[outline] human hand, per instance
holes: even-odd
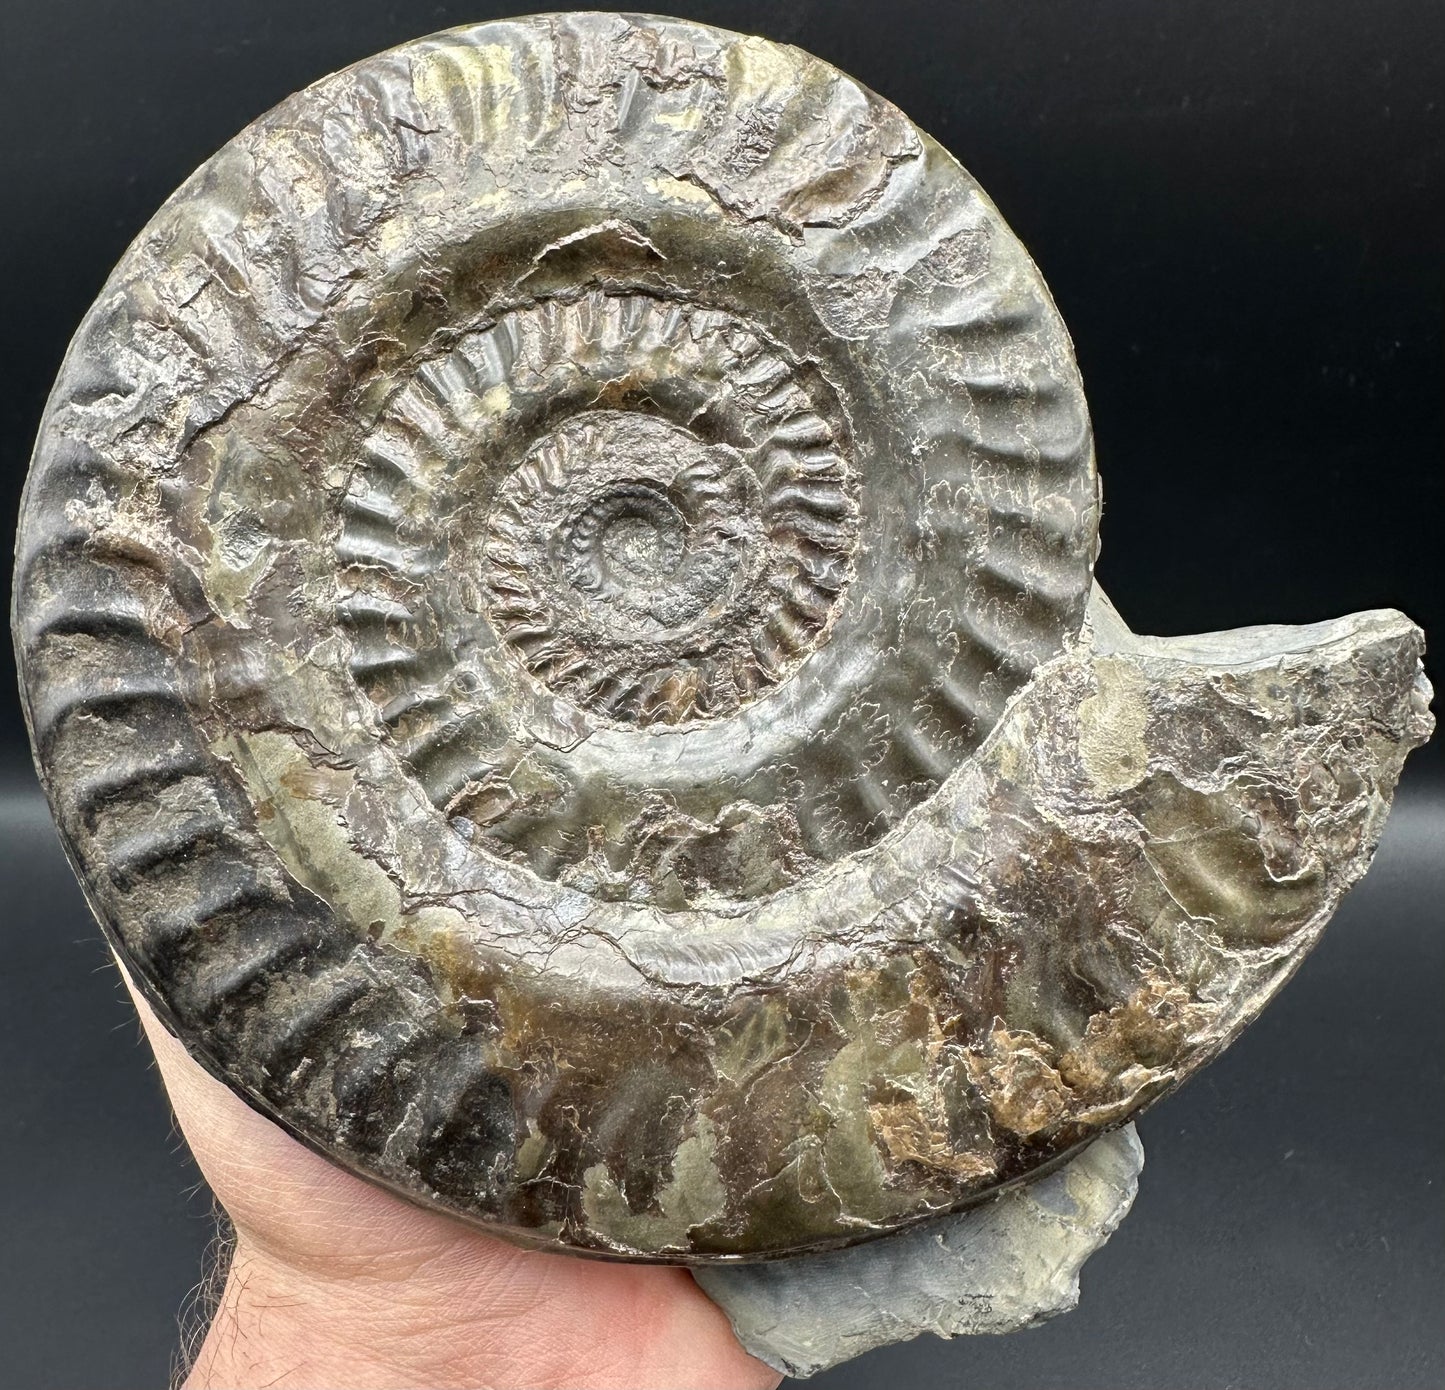
[[[194,1062],[131,988],[181,1129],[213,1192],[234,1223],[235,1245],[220,1302],[184,1384],[186,1389],[258,1387],[359,1390],[375,1387],[529,1387],[716,1387],[720,1390],[772,1390],[782,1377],[741,1350],[725,1317],[682,1268],[618,1264],[525,1251],[443,1216],[421,1210],[327,1163],[248,1106]]]

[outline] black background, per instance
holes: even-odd
[[[1093,413],[1106,499],[1100,579],[1135,629],[1167,634],[1397,605],[1438,638],[1445,633],[1442,243],[1445,227],[1445,9],[1435,0],[1105,0],[760,4],[673,3],[672,13],[803,45],[889,97],[963,160],[1034,254],[1073,333]],[[1445,1151],[1440,741],[1414,761],[1379,864],[1285,996],[1226,1058],[1140,1125],[1149,1159],[1137,1212],[1086,1272],[1081,1311],[1038,1332],[961,1344],[922,1343],[868,1357],[819,1384],[1179,1387],[1424,1387],[1445,1383]],[[0,920],[0,1383],[131,1387],[163,1382],[178,1303],[194,1279],[209,1229],[207,1200],[168,1132],[166,1112],[32,785],[12,680],[0,688],[0,882],[9,911]],[[10,534],[34,431],[69,336],[128,242],[184,176],[264,109],[324,73],[432,29],[509,14],[510,4],[391,4],[370,0],[0,0],[0,525]]]

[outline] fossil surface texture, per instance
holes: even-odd
[[[963,1208],[1076,1156],[1217,1054],[1287,979],[1375,848],[1404,756],[1430,731],[1419,631],[1398,613],[1171,640],[1133,637],[1092,583],[1100,511],[1087,411],[1068,336],[1035,266],[968,173],[891,105],[817,58],[763,40],[655,17],[576,13],[478,25],[418,40],[324,79],[265,114],[200,169],[142,230],[78,330],[44,417],[20,521],[13,625],[37,762],[66,847],[115,948],[168,1025],[206,1067],[311,1147],[398,1193],[533,1245],[634,1260],[737,1262],[846,1245]]]

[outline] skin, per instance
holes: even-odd
[[[603,1263],[523,1250],[401,1201],[331,1166],[250,1108],[196,1064],[131,989],[181,1129],[209,1185],[235,1225],[235,1249],[220,1303],[184,1385],[187,1389],[260,1387],[362,1390],[385,1387],[529,1387],[596,1387],[715,1387],[719,1390],[772,1390],[782,1377],[741,1350],[725,1317],[682,1268]]]

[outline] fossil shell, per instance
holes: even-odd
[[[878,96],[806,53],[694,24],[584,13],[477,26],[412,43],[321,81],[254,123],[195,174],[132,245],[76,336],[44,420],[21,521],[16,640],[41,776],[97,914],[168,1024],[209,1068],[311,1145],[397,1192],[533,1242],[632,1258],[724,1260],[847,1242],[979,1199],[1120,1121],[1208,1056],[1247,1013],[1208,989],[1207,944],[1168,949],[1132,923],[1175,910],[1134,881],[1139,855],[1103,877],[1066,841],[1046,780],[1062,777],[1102,838],[1139,836],[1094,779],[1101,758],[1116,797],[1145,774],[1117,750],[1058,752],[1039,703],[1077,721],[1169,717],[1174,667],[1095,665],[1083,632],[1099,514],[1087,416],[1067,335],[1035,269],[985,196],[953,159]],[[1286,812],[1201,772],[1175,781],[1175,812],[1224,827]],[[1311,934],[1341,884],[1324,871],[1243,931]],[[1275,960],[1238,988],[1255,1008],[1287,971]],[[1096,881],[1129,925],[1078,906]],[[1374,834],[1388,768],[1358,812]],[[1184,850],[1171,874],[1208,900]],[[1282,734],[1278,757],[1294,768],[1306,755]]]

